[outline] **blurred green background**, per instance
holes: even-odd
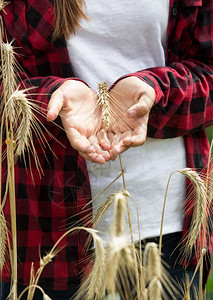
[[[208,136],[210,142],[211,142],[213,133],[213,126],[206,128],[206,132]]]

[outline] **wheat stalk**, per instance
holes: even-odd
[[[188,300],[188,299],[190,300],[190,289],[197,272],[200,267],[203,263],[203,259],[206,253],[206,249],[202,249],[201,254],[201,255],[197,264],[193,275],[190,281],[190,283],[188,279],[187,280],[186,285],[186,289],[184,293],[184,300]]]
[[[55,248],[53,249],[43,257],[41,258],[40,256],[40,264],[38,269],[35,275],[34,273],[33,264],[31,270],[30,286],[26,289],[28,289],[28,293],[27,300],[32,300],[34,296],[35,290],[38,286],[38,282],[42,272],[43,272],[44,267],[51,262],[53,258],[57,255],[57,253],[61,251],[61,249],[55,249]]]
[[[39,286],[37,285],[32,285],[34,284],[27,286],[21,293],[18,298],[18,300],[22,300],[21,299],[25,292],[31,289],[36,289],[36,288],[40,290],[41,291],[43,296],[43,300],[51,300],[51,298],[46,294],[45,293],[43,289]],[[29,298],[32,300],[33,300],[33,298]]]
[[[40,265],[35,275],[34,273],[33,266],[31,269],[31,273],[30,286],[25,289],[29,290],[27,300],[32,300],[36,289],[38,285],[39,280],[45,266],[51,262],[52,260],[62,248],[58,248],[59,243],[68,235],[72,233],[75,233],[80,230],[84,230],[91,234],[94,240],[97,244],[96,254],[97,256],[97,260],[93,269],[92,273],[90,273],[83,284],[83,290],[81,287],[75,296],[75,299],[102,299],[96,297],[96,293],[103,294],[105,290],[103,283],[102,278],[104,278],[104,272],[102,267],[104,262],[104,258],[105,252],[103,245],[103,241],[98,237],[96,230],[90,228],[80,227],[72,228],[63,234],[57,241],[52,248],[49,253],[47,253],[44,257],[40,258]],[[97,283],[100,278],[99,284],[97,288]],[[91,298],[87,298],[89,293]],[[103,262],[100,265],[100,261]],[[97,298],[92,298],[94,296]]]
[[[12,259],[11,263],[12,269],[11,284],[12,282],[11,289],[10,298],[14,300],[17,299],[17,245],[16,222],[16,214],[15,191],[15,187],[14,164],[14,148],[13,144],[14,138],[14,134],[12,126],[14,119],[14,108],[13,103],[9,103],[11,104],[10,111],[12,112],[11,117],[6,110],[5,115],[6,141],[7,149],[8,180],[9,184],[9,192],[10,210],[11,218],[12,240]],[[15,67],[15,59],[12,45],[12,41],[11,43],[1,43],[1,72],[3,91],[3,97],[5,108],[7,104],[7,100],[11,95],[15,89],[16,84]]]
[[[211,213],[212,189],[212,184],[213,180],[212,175],[213,177],[213,171],[211,167],[210,166],[212,162],[212,149],[213,141],[212,141],[210,146],[210,150],[208,159],[206,175],[205,183],[206,193],[206,212],[203,223],[203,228],[202,245],[202,249],[204,249],[206,240],[206,233],[208,224],[207,223],[207,210],[210,210]],[[203,271],[204,255],[201,255],[201,261],[199,279],[199,299],[202,299],[203,295]]]
[[[195,197],[193,211],[192,219],[191,223],[190,228],[184,240],[185,242],[184,248],[183,250],[186,257],[190,257],[193,249],[200,234],[200,231],[203,223],[204,226],[207,204],[207,193],[204,181],[195,171],[190,168],[183,168],[185,169],[173,171],[170,176],[167,185],[164,201],[162,215],[160,234],[159,247],[159,251],[161,254],[162,237],[163,223],[166,201],[169,184],[172,176],[176,171],[184,175],[191,180],[194,187],[195,193]]]

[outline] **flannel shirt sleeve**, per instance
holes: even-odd
[[[148,136],[156,138],[168,138],[187,135],[209,126],[213,124],[213,0],[205,0],[201,6],[196,7],[196,11],[192,12],[184,18],[177,20],[181,23],[176,28],[176,40],[177,44],[170,40],[170,35],[174,36],[174,32],[169,34],[168,47],[171,47],[169,56],[173,55],[168,64],[164,67],[156,67],[143,70],[126,76],[136,76],[150,85],[154,88],[156,95],[156,101],[150,113],[148,132]],[[192,30],[184,27],[187,22],[194,22],[194,33],[191,39],[184,35],[186,31]],[[185,40],[181,42],[181,29],[182,29]],[[179,53],[174,56],[174,46]],[[190,44],[187,48],[186,42]],[[176,48],[179,43],[179,49]],[[184,53],[185,47],[187,52]]]
[[[51,2],[45,0],[42,6],[36,1],[29,2],[21,1],[12,1],[7,4],[1,14],[3,20],[4,36],[5,42],[9,41],[13,45],[17,64],[17,86],[19,90],[21,89],[25,90],[31,100],[36,104],[37,108],[34,112],[37,118],[45,127],[44,133],[47,141],[51,139],[53,134],[55,136],[61,132],[61,126],[55,126],[55,123],[61,125],[60,117],[54,122],[47,122],[46,118],[47,108],[52,93],[66,81],[71,79],[80,80],[80,79],[72,77],[72,73],[70,70],[70,63],[66,48],[66,43],[59,41],[55,44],[51,41],[52,32],[54,24],[54,20]]]

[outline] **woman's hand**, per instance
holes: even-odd
[[[100,147],[96,137],[96,134],[100,125],[100,119],[101,111],[96,107],[97,98],[97,94],[81,81],[73,80],[66,80],[52,95],[49,104],[48,104],[47,121],[53,121],[60,115],[64,129],[72,147],[78,151],[85,158],[91,161],[102,164],[111,158],[108,151],[104,150]]]
[[[117,124],[116,126],[112,125],[111,133],[108,134],[108,137],[112,144],[110,154],[111,159],[114,160],[118,154],[124,151],[130,147],[135,147],[144,144],[146,140],[147,132],[147,126],[149,117],[149,113],[154,103],[155,99],[155,92],[153,88],[149,85],[143,81],[136,77],[128,77],[119,81],[113,88],[110,92],[110,97],[116,101],[111,101],[112,105],[112,111],[117,115],[116,120]]]

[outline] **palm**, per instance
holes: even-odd
[[[107,158],[108,160],[109,154],[107,151],[103,151],[96,141],[96,135],[100,122],[100,110],[97,106],[97,94],[82,82],[74,80],[69,80],[64,83],[53,93],[48,106],[48,113],[47,117],[49,121],[54,120],[59,114],[61,118],[63,126],[72,147],[78,151],[85,158],[98,163],[104,163]]]

